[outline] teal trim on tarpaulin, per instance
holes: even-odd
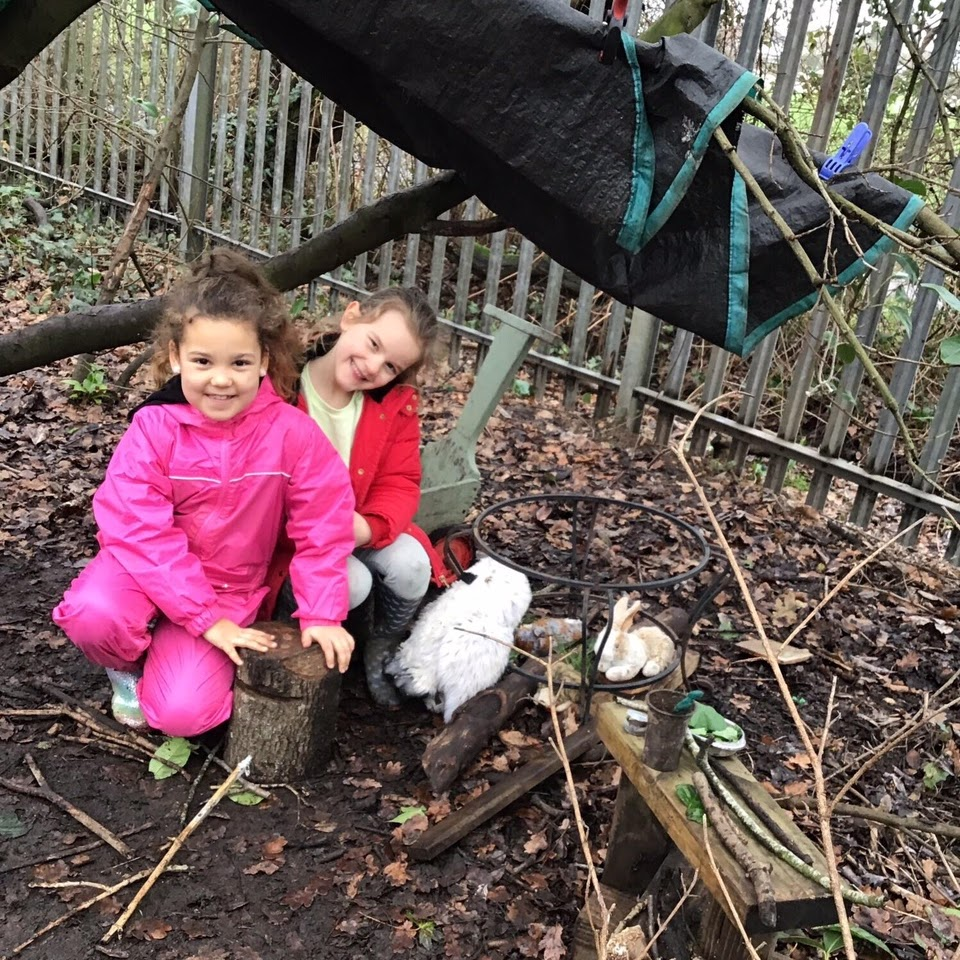
[[[710,111],[695,138],[677,175],[653,211],[648,214],[640,243],[641,248],[657,233],[672,214],[687,192],[700,165],[714,132],[749,95],[760,79],[754,74],[747,72],[741,75]]]
[[[652,193],[655,164],[655,155],[652,135],[646,113],[641,74],[634,39],[621,31],[622,44],[627,61],[630,65],[633,84],[635,114],[633,152],[633,173],[630,194],[617,241],[620,246],[632,254],[638,252]]]
[[[760,325],[745,338],[742,355],[747,355],[763,338],[794,317],[803,313],[812,308],[818,299],[819,291],[814,291]],[[849,265],[838,277],[838,282],[827,287],[828,291],[832,294],[861,275],[869,266],[873,266],[883,254],[888,252],[897,245],[893,238],[884,235],[859,258]],[[925,202],[921,197],[913,195],[892,225],[895,229],[908,230]]]
[[[749,280],[750,227],[746,183],[735,169],[731,192],[728,268],[727,326],[724,346],[727,350],[739,354],[743,347],[747,316]]]

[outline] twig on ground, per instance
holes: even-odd
[[[835,802],[832,812],[836,815],[862,819],[879,823],[898,829],[914,831],[954,839],[960,839],[960,826],[921,820],[916,818],[898,816],[873,807]],[[785,797],[778,799],[778,803],[791,809],[811,811],[810,805],[801,797]]]
[[[758,913],[761,921],[768,930],[776,929],[777,915],[776,900],[772,882],[772,871],[769,864],[761,861],[751,853],[747,845],[723,810],[712,790],[704,773],[699,771],[693,775],[693,784],[700,796],[709,822],[726,848],[746,873],[755,888]]]
[[[213,749],[209,750],[202,764],[201,768],[191,784],[180,812],[180,823],[182,827],[186,821],[189,808],[197,791],[197,790],[222,743],[222,739]]]
[[[41,855],[31,859],[20,861],[0,867],[0,874],[17,871],[24,868],[73,856],[98,848],[104,844],[104,840],[96,840],[88,843],[58,851],[51,854]],[[146,823],[118,834],[122,839],[152,828],[154,824],[151,820]]]
[[[791,717],[810,760],[814,781],[823,851],[828,871],[828,886],[833,896],[845,950],[848,960],[856,960],[856,954],[843,901],[843,886],[839,875],[829,816],[830,810],[826,796],[823,769],[785,677],[752,597],[740,564],[726,537],[703,487],[687,460],[684,449],[700,418],[699,412],[690,423],[681,439],[672,449],[694,487],[736,580],[781,693],[782,699]],[[811,869],[801,861],[797,861],[806,870]],[[723,400],[721,395],[712,404]]]
[[[125,857],[131,857],[135,855],[132,849],[107,828],[82,811],[51,788],[31,755],[28,753],[24,755],[24,761],[30,769],[38,784],[37,787],[0,777],[0,785],[13,792],[42,799],[56,806],[117,851]]]
[[[248,756],[239,763],[193,818],[173,841],[161,860],[151,872],[124,912],[101,939],[100,943],[107,943],[118,933],[122,931],[125,925],[143,899],[186,841],[226,794],[230,787],[236,782],[240,775],[248,770],[252,758]]]
[[[141,880],[149,874],[149,870],[144,870],[120,882],[78,905],[45,926],[28,939],[15,947],[4,957],[0,958],[0,960],[5,960],[20,953],[47,934],[68,920],[104,899]],[[170,868],[171,872],[184,872],[190,869],[187,865],[176,865]]]

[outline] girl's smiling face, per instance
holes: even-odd
[[[340,322],[341,333],[334,346],[335,362],[334,378],[337,387],[346,394],[374,389],[388,384],[421,359],[421,347],[406,318],[398,309],[387,309],[371,322],[362,316],[359,302],[353,302],[345,310]]]
[[[179,368],[184,395],[189,403],[211,420],[227,421],[241,413],[252,404],[258,392],[261,377],[267,375],[268,357],[259,344],[256,330],[249,324],[228,319],[197,316],[184,325],[180,346],[171,341],[169,347],[171,367]]]

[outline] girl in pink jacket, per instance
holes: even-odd
[[[158,374],[174,378],[136,409],[93,501],[100,551],[69,588],[52,617],[90,660],[106,668],[113,687],[113,715],[131,727],[147,724],[170,735],[193,736],[220,724],[231,715],[234,672],[241,649],[264,651],[275,645],[269,635],[249,627],[266,592],[266,575],[283,523],[296,548],[291,574],[304,646],[318,642],[330,667],[346,671],[354,641],[340,625],[348,612],[347,560],[354,547],[354,498],[345,464],[310,417],[285,401],[296,395],[298,341],[279,295],[247,259],[227,251],[214,251],[165,297],[166,314],[155,334]]]

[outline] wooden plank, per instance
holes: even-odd
[[[212,211],[210,223],[211,230],[217,234],[222,228],[224,197],[224,178],[226,154],[227,128],[230,109],[230,90],[233,71],[233,47],[226,46],[218,62],[219,78],[216,97],[215,145],[213,171],[214,177],[212,197]]]
[[[300,245],[303,222],[304,200],[306,189],[306,173],[309,160],[309,148],[313,99],[313,86],[304,80],[300,80],[299,108],[294,173],[292,215],[290,233],[290,245],[294,248]]]
[[[650,313],[634,308],[631,314],[629,333],[622,366],[620,382],[617,390],[614,417],[616,422],[632,432],[639,432],[642,407],[636,392],[637,388],[648,388],[651,381],[661,329],[661,321]]]
[[[598,960],[597,937],[599,933],[601,912],[596,894],[591,888],[585,903],[578,916],[571,945],[571,960]],[[601,882],[600,887],[605,908],[610,911],[608,927],[608,936],[615,930],[618,924],[636,904],[636,896],[625,893]]]
[[[622,729],[627,709],[616,702],[599,704],[596,713],[597,728],[603,742],[620,764],[624,772],[689,863],[700,871],[700,877],[714,898],[726,905],[720,881],[707,856],[702,826],[688,820],[684,806],[676,794],[676,786],[691,782],[697,766],[688,752],[684,751],[677,771],[660,773],[652,770],[642,762],[643,737],[628,734]],[[750,845],[751,852],[761,860],[770,863],[777,904],[778,930],[836,922],[836,913],[830,893],[798,873],[753,841]],[[736,912],[743,921],[748,933],[762,933],[763,928],[756,910],[755,892],[744,872],[710,828],[710,847]],[[810,853],[818,870],[826,870],[822,855],[781,810],[741,763],[732,758],[723,761],[730,771],[748,783],[751,795],[765,806],[780,823],[799,849]]]
[[[249,89],[252,55],[252,48],[245,44],[242,52],[239,84],[236,109],[237,113],[234,140],[233,163],[233,173],[230,198],[231,206],[229,234],[232,239],[239,240],[241,217],[245,208],[243,202],[243,175],[246,168],[245,156],[247,127],[247,114],[250,97]]]
[[[453,322],[461,324],[466,324],[472,277],[472,262],[477,238],[470,236],[461,238],[455,297],[453,308]],[[450,338],[448,357],[452,369],[459,367],[461,338],[455,332]],[[464,218],[470,220],[478,218],[479,200],[475,195],[468,199],[464,208]]]
[[[604,883],[622,892],[637,895],[645,890],[673,845],[663,828],[626,774],[621,777],[611,825],[602,877]]]
[[[686,367],[688,363],[694,336],[691,332],[677,329],[668,359],[667,374],[663,381],[661,394],[665,397],[678,399],[682,390]],[[670,441],[675,413],[668,408],[660,407],[656,423],[654,443],[665,447]]]
[[[283,210],[284,176],[287,141],[287,131],[292,73],[286,65],[281,65],[280,84],[275,132],[273,170],[268,241],[268,249],[271,254],[276,254],[279,249],[279,233]]]
[[[457,842],[473,830],[562,768],[559,756],[551,747],[545,745],[543,754],[519,768],[487,791],[424,832],[406,851],[412,860],[420,861],[432,859]],[[564,751],[571,762],[579,757],[597,742],[597,733],[593,722],[588,722],[564,741]]]
[[[250,200],[249,221],[250,225],[247,241],[252,247],[260,248],[259,238],[265,159],[265,144],[270,93],[271,54],[266,50],[260,50],[259,55],[259,70],[257,100],[257,113],[255,125],[254,162],[252,177],[252,193]]]
[[[581,283],[573,331],[570,341],[570,360],[573,365],[582,366],[585,361],[585,355],[596,288],[585,282]],[[579,382],[574,376],[567,380],[565,388],[564,407],[569,410],[575,407],[579,394]]]

